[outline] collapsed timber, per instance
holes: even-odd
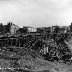
[[[31,51],[35,51],[33,53],[39,52],[38,53],[37,57],[39,55],[40,55],[44,57],[44,59],[45,59],[52,62],[56,61],[66,63],[67,64],[71,64],[72,62],[72,53],[68,46],[65,42],[66,41],[68,41],[68,38],[71,37],[71,34],[67,33],[63,34],[45,34],[47,35],[39,34],[33,34],[35,35],[31,34],[26,35],[12,36],[4,36],[0,37],[0,46],[2,53],[3,51],[7,52],[7,51],[11,52],[15,52],[19,54],[20,55],[19,58],[22,54],[23,56],[25,51],[24,49]],[[7,56],[8,60],[9,58],[12,59],[12,58]],[[48,51],[45,51],[46,50]]]

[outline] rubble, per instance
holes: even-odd
[[[29,35],[24,35],[20,36],[22,35],[14,36],[6,36],[0,37],[0,59],[2,59],[10,61],[9,64],[11,64],[10,66],[13,68],[19,68],[23,70],[26,70],[24,69],[28,70],[41,71],[41,69],[44,70],[44,69],[48,71],[50,70],[51,71],[56,72],[54,71],[58,72],[60,72],[55,70],[58,69],[59,71],[60,67],[58,68],[54,68],[55,64],[52,68],[52,65],[48,63],[50,62],[54,63],[55,61],[61,63],[69,65],[72,64],[72,53],[70,49],[71,49],[70,42],[71,41],[67,41],[67,39],[69,35],[67,34],[58,34],[54,36],[53,34],[47,38],[47,36],[45,35],[37,35],[27,34]],[[45,63],[44,61],[45,61],[49,61]],[[39,59],[41,60],[37,60],[37,58]],[[49,69],[51,66],[51,70]],[[44,50],[45,48],[45,52]],[[42,59],[43,61],[41,61]]]

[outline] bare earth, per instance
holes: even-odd
[[[18,60],[19,68],[25,70],[32,72],[72,72],[72,65],[67,65],[62,63],[54,62],[50,62],[45,60],[41,58],[34,58],[36,59],[32,58],[30,57],[32,56],[27,55],[29,56],[23,57],[22,58]],[[0,59],[0,71],[2,67],[2,69],[9,68],[12,70],[14,69],[11,64],[11,61],[9,60]]]

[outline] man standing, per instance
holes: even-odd
[[[48,53],[48,45],[47,47],[44,43],[44,49],[43,47],[44,53],[44,54]]]

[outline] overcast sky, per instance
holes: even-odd
[[[37,27],[46,26],[59,25],[63,26],[61,25],[70,25],[70,24],[72,21],[72,0],[0,0],[0,23],[1,21],[4,25],[5,24],[10,21],[16,24],[17,25],[21,26],[19,27],[26,26],[32,26]]]

